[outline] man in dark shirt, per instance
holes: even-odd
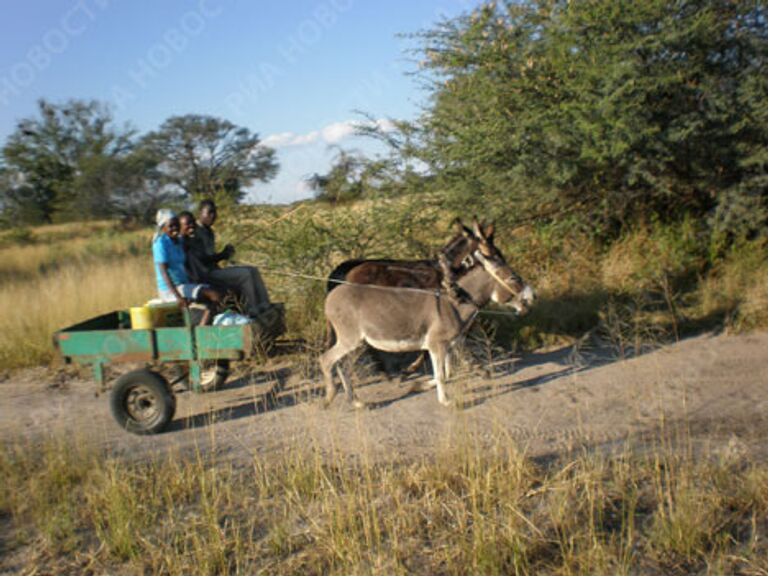
[[[228,243],[220,253],[215,250],[215,234],[212,228],[217,216],[215,203],[211,200],[203,200],[200,204],[197,225],[192,236],[186,238],[188,249],[188,267],[191,274],[198,277],[198,281],[236,290],[245,301],[245,313],[251,316],[256,316],[262,308],[269,304],[269,297],[258,269],[252,266],[241,266],[219,267],[219,262],[230,259],[236,250]]]
[[[183,211],[178,213],[178,217],[180,224],[180,232],[186,257],[185,267],[188,275],[194,282],[203,283],[202,279],[206,274],[208,268],[201,262],[196,254],[190,251],[190,246],[194,243],[197,229],[197,224],[195,216],[190,211]]]

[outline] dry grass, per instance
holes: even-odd
[[[501,225],[496,240],[512,265],[537,289],[538,302],[532,313],[524,320],[494,320],[494,344],[509,348],[573,343],[598,328],[620,347],[631,341],[636,348],[639,340],[677,338],[686,333],[726,326],[745,330],[768,325],[768,265],[764,241],[746,243],[715,259],[707,255],[707,238],[696,222],[687,221],[676,225],[651,225],[639,228],[606,249],[576,233],[542,227],[521,228],[507,234]],[[259,265],[274,300],[286,302],[290,334],[316,344],[324,333],[322,306],[325,286],[323,280],[334,266],[346,258],[383,256],[403,258],[427,258],[451,236],[451,215],[441,216],[439,198],[410,197],[405,199],[369,201],[333,208],[323,204],[239,209],[237,214],[222,212],[219,240],[238,245],[237,261]],[[142,302],[153,291],[149,230],[124,231],[106,222],[83,225],[60,225],[0,236],[0,330],[0,363],[10,367],[46,362],[50,357],[49,336],[52,331],[96,314]],[[299,277],[294,274],[317,277],[321,280]]]
[[[151,233],[146,230],[134,231],[122,231],[104,227],[94,229],[93,225],[80,227],[76,224],[68,224],[66,228],[60,224],[56,233],[36,229],[30,233],[31,242],[15,242],[0,248],[0,283],[34,279],[55,270],[76,265],[84,265],[106,260],[113,260],[128,256],[142,255],[150,251],[150,243]]]
[[[279,454],[236,467],[202,454],[184,458],[177,454],[142,462],[117,460],[81,438],[51,438],[45,441],[11,441],[0,446],[0,544],[2,569],[56,573],[232,574],[667,574],[716,573],[764,574],[768,559],[768,466],[699,456],[674,448],[663,431],[647,445],[612,456],[579,451],[547,465],[531,459],[502,431],[480,439],[460,427],[433,458],[403,462],[396,454],[373,461],[365,452],[353,461],[334,453],[321,455],[310,440],[288,445]],[[69,238],[64,259],[35,230],[36,243],[4,248],[0,271],[12,271],[0,287],[0,363],[7,367],[47,361],[52,331],[93,315],[144,301],[155,287],[149,250],[136,252],[147,233],[95,239],[64,227],[50,237]],[[541,333],[571,336],[592,327],[603,310],[604,324],[622,339],[638,335],[636,310],[625,314],[626,297],[664,288],[664,278],[685,282],[692,264],[674,248],[653,251],[657,234],[673,242],[671,233],[642,231],[620,243],[605,259],[597,248],[576,238],[561,242],[543,232],[531,231],[502,247],[516,266],[540,288],[542,308],[528,325],[531,341],[542,341]],[[358,207],[355,215],[327,210],[264,230],[244,248],[243,254],[269,258],[270,264],[303,272],[326,272],[341,257],[340,246],[365,251],[372,246],[391,246],[397,255],[419,255],[445,238],[421,230],[410,244],[394,216]],[[695,303],[681,313],[730,310],[734,319],[765,318],[768,264],[753,245],[722,260],[697,288]],[[291,327],[315,340],[321,332],[322,286],[267,276],[274,298],[287,301]],[[609,320],[603,279],[609,277],[619,311]],[[378,220],[391,223],[383,243],[368,226]],[[659,271],[648,285],[631,280],[644,270]],[[251,220],[259,226],[280,214],[266,209]],[[246,230],[222,229],[222,241],[238,239]],[[496,329],[490,327],[485,345],[492,358]]]
[[[0,364],[6,368],[47,363],[52,357],[51,335],[57,330],[100,314],[144,302],[154,294],[154,274],[151,263],[146,257],[127,256],[113,261],[104,261],[86,264],[72,264],[38,276],[30,280],[7,281],[0,285],[0,302],[2,306],[0,317]]]
[[[703,314],[711,314],[726,311],[732,326],[738,329],[747,329],[768,325],[768,252],[765,241],[737,246],[718,264],[701,284],[699,290]]]
[[[6,444],[0,452],[0,509],[7,534],[6,551],[24,559],[15,569],[31,568],[58,573],[234,574],[239,573],[298,574],[649,574],[728,573],[759,574],[768,561],[768,467],[723,460],[697,460],[658,444],[654,450],[608,456],[583,452],[544,467],[519,452],[512,440],[499,432],[491,443],[479,443],[470,435],[456,435],[433,459],[404,462],[392,457],[373,462],[364,454],[353,463],[333,454],[321,457],[308,443],[290,445],[279,455],[238,468],[199,455],[185,459],[173,454],[151,462],[128,463],[103,456],[87,443],[52,439],[40,446]]]
[[[145,230],[125,231],[108,222],[96,222],[40,227],[24,231],[24,241],[17,241],[0,249],[0,366],[9,368],[47,363],[52,357],[51,334],[57,330],[100,314],[142,303],[154,294],[155,286],[150,250],[151,232]]]

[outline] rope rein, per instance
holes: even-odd
[[[426,289],[410,287],[388,286],[383,286],[371,284],[362,284],[339,279],[331,279],[314,275],[276,269],[264,264],[256,264],[238,261],[237,265],[254,265],[258,266],[259,270],[269,274],[337,284],[364,287],[370,289],[388,291],[406,291],[431,295],[439,298],[444,295],[448,295],[448,292],[440,288],[432,289]],[[477,251],[474,256],[482,263],[484,268],[493,278],[514,295],[517,295],[500,278],[485,265],[486,259]],[[517,314],[507,312],[479,309],[478,314],[501,316],[516,318]]]
[[[474,253],[475,258],[479,260],[483,266],[486,272],[499,284],[511,294],[515,297],[518,297],[519,294],[507,285],[506,281],[501,279],[496,272],[496,268],[493,264],[489,263],[486,257],[478,250]]]
[[[441,289],[424,289],[411,287],[387,286],[383,286],[371,284],[362,284],[339,279],[333,279],[306,274],[275,269],[267,266],[258,265],[259,270],[271,274],[319,281],[343,285],[361,286],[373,289],[395,291],[407,291],[439,296],[445,292]]]

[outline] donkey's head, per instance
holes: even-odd
[[[447,261],[455,278],[459,278],[476,265],[472,255],[478,248],[480,242],[471,229],[463,224],[459,217],[454,220],[455,235],[441,250]]]
[[[475,217],[471,231],[477,243],[477,247],[471,256],[495,281],[491,297],[493,302],[510,306],[519,314],[524,314],[529,310],[534,301],[534,293],[532,287],[526,283],[518,274],[513,271],[498,248],[493,243],[495,228],[493,223],[486,226],[481,226]]]

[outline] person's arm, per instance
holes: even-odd
[[[196,258],[207,267],[211,267],[217,263],[218,261],[216,258],[217,255],[209,255],[201,252],[197,252],[193,254],[195,258]]]
[[[169,288],[174,294],[181,308],[185,308],[188,306],[188,302],[181,294],[171,278],[168,272],[168,264],[164,263],[158,263],[158,267],[161,275],[166,284]]]
[[[231,244],[227,244],[222,251],[214,255],[215,260],[218,264],[219,261],[226,260],[230,259],[235,252],[235,248]]]
[[[221,257],[223,253],[215,253],[209,254],[206,249],[205,243],[202,238],[199,237],[189,238],[188,252],[188,256],[195,258],[200,264],[209,269],[214,267],[221,260],[226,259]]]
[[[208,260],[205,264],[214,265],[224,260],[231,258],[235,251],[233,246],[231,244],[227,244],[222,251],[217,252],[215,248],[215,233],[209,228],[202,226],[199,228],[198,237],[195,239],[201,243],[202,251],[206,253]]]

